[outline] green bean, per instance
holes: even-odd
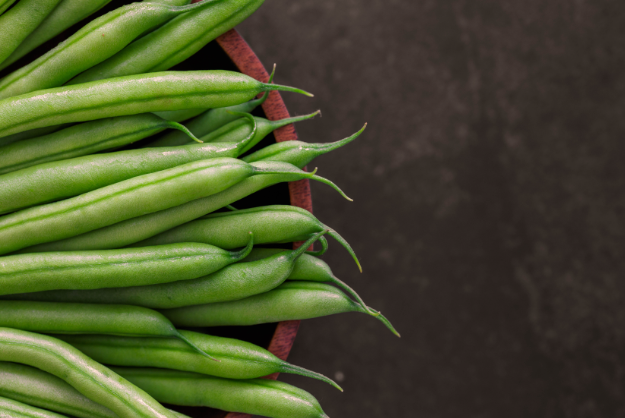
[[[143,286],[123,287],[92,290],[60,290],[12,295],[6,298],[11,299],[62,302],[73,302],[103,304],[118,304],[139,306],[157,309],[164,309],[241,299],[273,289],[285,281],[289,276],[298,257],[302,255],[311,244],[327,231],[323,231],[310,238],[307,242],[297,249],[278,254],[253,262],[233,264],[206,276],[195,279]]]
[[[181,122],[194,117],[206,111],[206,109],[181,109],[181,110],[154,112],[153,113],[162,118],[166,120],[175,121]]]
[[[10,7],[17,0],[0,0],[0,15]]]
[[[216,158],[193,162],[157,172],[139,176],[64,200],[15,212],[0,218],[0,254],[15,251],[29,246],[58,240],[74,236],[136,217],[170,208],[223,191],[256,173],[283,174],[282,167],[279,163],[258,162],[251,165],[233,158]]]
[[[70,126],[70,124],[65,124],[61,125],[58,125],[35,129],[22,132],[15,134],[10,135],[0,138],[0,146],[2,146],[10,144],[27,139],[33,138],[49,134],[50,133],[55,132],[63,128]]]
[[[20,402],[11,399],[0,397],[0,416],[3,416],[2,412],[8,413],[8,416],[13,416],[21,418],[67,418],[62,415],[42,409]]]
[[[226,249],[232,249],[242,247],[247,243],[250,231],[254,232],[255,244],[296,242],[308,239],[311,235],[325,230],[329,231],[328,235],[340,242],[353,258],[361,271],[360,263],[350,245],[337,232],[323,224],[307,210],[293,206],[283,205],[272,205],[235,211],[210,214],[201,219],[187,223],[132,245],[141,247],[173,243],[188,242],[201,242],[217,246]]]
[[[36,368],[25,365],[0,361],[0,395],[31,405],[79,418],[119,418],[114,412],[86,397],[60,378]]]
[[[197,142],[200,142],[191,132],[177,122],[167,121],[151,113],[125,116],[98,120],[75,125],[50,134],[20,141],[15,143],[0,147],[0,174],[5,174],[41,164],[83,156],[126,145],[144,138],[168,128],[180,130]]]
[[[250,239],[246,248],[237,252],[226,251],[211,245],[192,242],[131,249],[61,252],[16,255],[3,257],[0,266],[0,295],[61,289],[96,289],[151,285],[195,279],[215,272],[244,258],[252,249],[253,240]]]
[[[155,311],[143,307],[120,305],[63,303],[23,301],[0,301],[0,327],[13,328],[25,331],[65,334],[104,334],[125,336],[175,338],[182,340],[199,353],[212,359],[212,357],[187,340],[164,316]],[[0,347],[3,345],[0,339]]]
[[[267,350],[248,342],[183,330],[179,332],[204,351],[209,352],[218,362],[209,360],[193,351],[181,341],[151,338],[116,337],[93,335],[61,335],[56,337],[70,344],[100,363],[118,366],[153,367],[186,371],[233,379],[248,379],[261,377],[274,373],[292,373],[323,381],[341,390],[337,384],[325,376],[291,364],[277,357]]]
[[[316,399],[308,392],[282,382],[265,379],[235,380],[220,378],[189,372],[144,368],[124,368],[116,367],[112,369],[141,388],[161,402],[177,405],[194,406],[205,406],[225,410],[260,415],[273,418],[327,418]]]
[[[214,142],[238,142],[250,135],[253,127],[246,118],[239,118],[225,125],[218,129],[200,137],[200,140],[205,143]],[[249,142],[242,151],[243,154],[276,129],[294,123],[312,118],[317,115],[319,111],[307,115],[274,121],[259,117],[253,117],[257,131],[254,137],[254,140]],[[145,146],[155,147],[184,145],[189,143],[188,138],[184,138],[177,136],[176,138],[166,137],[150,142]]]
[[[260,161],[255,164],[258,169],[269,168],[282,170],[285,174],[274,175],[268,174],[254,175],[217,194],[204,198],[199,199],[165,210],[137,217],[67,239],[26,248],[19,253],[120,248],[148,238],[219,209],[257,191],[278,183],[288,181],[293,181],[309,178],[336,187],[330,181],[309,173],[305,173],[290,164],[281,162],[264,162]]]
[[[137,40],[109,59],[77,76],[69,83],[74,84],[121,76],[167,70],[190,57],[215,38],[240,23],[255,11],[265,0],[223,0],[215,3],[212,7],[192,11],[174,19],[159,29]],[[224,107],[222,106],[205,106],[210,107]]]
[[[33,32],[37,27],[52,11],[61,0],[20,0],[19,3],[6,13],[0,16],[0,63],[7,59],[29,34]]]
[[[0,82],[0,99],[44,89],[60,86],[81,72],[101,62],[117,53],[145,31],[191,10],[207,8],[216,0],[206,0],[192,5],[178,7],[159,3],[134,3],[120,7],[96,19],[89,23],[56,47],[37,59],[3,78]]]
[[[349,298],[338,289],[328,284],[302,281],[287,282],[268,292],[239,300],[170,309],[160,311],[177,326],[186,327],[198,327],[236,325],[251,325],[292,320],[301,320],[348,312],[359,312],[368,314],[378,319],[392,332],[399,337],[397,332],[385,317],[371,308],[367,309]]]
[[[0,328],[0,361],[7,361],[20,363],[35,367],[52,374],[62,379],[88,398],[95,402],[105,405],[121,418],[134,418],[140,417],[176,418],[173,414],[144,392],[115,373],[96,362],[68,344],[53,338],[24,331],[6,328]]]
[[[172,110],[223,107],[242,103],[251,99],[261,92],[275,90],[290,91],[309,94],[291,87],[262,83],[240,73],[218,70],[207,71],[165,72],[129,76],[69,86],[47,89],[0,100],[0,137],[29,130],[58,124],[149,112]]]
[[[358,132],[348,137],[338,141],[330,143],[307,143],[299,141],[286,141],[270,145],[259,150],[242,158],[245,162],[264,161],[287,161],[301,168],[307,165],[315,158],[346,145],[361,135],[367,125],[366,123]]]

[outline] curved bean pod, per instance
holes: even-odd
[[[244,246],[248,241],[249,232],[253,231],[256,244],[295,242],[308,239],[312,234],[327,230],[329,235],[338,241],[351,255],[362,272],[361,265],[349,243],[335,231],[322,223],[308,211],[294,206],[282,205],[274,205],[235,211],[217,213],[208,215],[199,220],[193,221],[162,233],[146,240],[132,245],[141,247],[182,242],[201,242],[217,246],[226,249],[232,249]]]
[[[317,401],[310,393],[285,383],[266,379],[234,380],[215,377],[189,372],[143,368],[124,368],[114,367],[115,371],[148,393],[161,402],[177,405],[194,406],[206,406],[224,410],[246,413],[274,418],[328,418]]]
[[[75,85],[41,90],[0,100],[0,137],[47,126],[149,112],[189,109],[224,107],[246,102],[262,92],[274,90],[291,91],[311,95],[301,90],[281,85],[261,83],[241,73],[218,70],[206,71],[166,72],[134,75]]]
[[[360,312],[373,316],[378,319],[392,332],[399,337],[397,332],[385,317],[371,308],[367,309],[349,298],[338,289],[329,284],[299,281],[287,282],[268,292],[239,300],[164,310],[160,311],[177,326],[190,327],[224,326],[229,325],[251,325],[284,321],[289,320],[301,320],[348,312]],[[376,316],[370,312],[377,312]]]
[[[179,333],[177,329],[160,313],[146,308],[134,306],[116,305],[41,302],[23,301],[0,301],[0,327],[13,328],[19,330],[45,333],[68,334],[103,334],[127,336],[173,338],[178,338],[202,355],[212,358]],[[3,345],[0,339],[0,347]]]
[[[37,59],[3,78],[0,82],[0,98],[15,96],[38,90],[60,86],[81,72],[103,61],[118,52],[144,32],[177,16],[195,9],[208,8],[214,0],[207,0],[191,5],[178,7],[160,3],[133,3],[118,8],[90,22],[56,47]]]
[[[330,181],[310,173],[306,173],[287,163],[279,162],[257,162],[255,167],[276,170],[281,170],[284,174],[274,175],[270,174],[254,175],[217,194],[204,198],[199,199],[165,210],[134,218],[103,228],[64,240],[34,246],[23,249],[20,253],[120,248],[127,246],[198,218],[239,200],[255,192],[280,182],[295,181],[307,178],[322,182],[336,188]]]
[[[69,83],[75,84],[121,76],[167,70],[190,57],[211,41],[249,17],[265,0],[223,0],[213,4],[211,7],[192,11],[174,19],[159,29],[137,40],[112,57],[79,75]],[[224,107],[222,106],[205,106],[210,107]]]
[[[20,0],[18,4],[6,13],[0,16],[0,63],[7,59],[30,33],[32,33],[37,27],[52,11],[61,0]]]
[[[174,207],[225,190],[255,173],[283,173],[271,169],[266,164],[255,163],[251,165],[236,159],[228,158],[216,158],[193,162],[169,169],[128,179],[72,198],[12,213],[0,218],[0,254],[11,252],[33,245],[71,237],[132,218]]]
[[[115,373],[94,361],[70,345],[53,338],[24,331],[6,328],[0,328],[0,360],[20,363],[36,367],[61,378],[86,397],[97,403],[104,404],[121,418],[176,418],[176,416],[162,406],[146,393]]]
[[[75,417],[80,418],[119,418],[113,411],[87,398],[63,380],[51,374],[35,368],[21,364],[0,361],[0,395],[31,405]]]
[[[304,244],[297,249],[273,255],[264,259],[246,263],[238,263],[230,265],[209,275],[195,279],[143,286],[123,287],[92,290],[55,290],[43,292],[29,293],[9,296],[7,299],[105,304],[118,304],[138,306],[157,309],[165,309],[242,299],[249,296],[269,291],[284,282],[289,276],[297,260],[315,240],[326,232],[322,231],[312,237]]]
[[[117,337],[93,335],[61,335],[56,337],[72,345],[95,360],[104,364],[119,366],[153,367],[186,371],[233,379],[248,379],[261,377],[274,373],[292,373],[320,380],[342,390],[335,382],[325,376],[291,364],[277,357],[267,350],[251,343],[230,338],[218,337],[190,331],[181,330],[180,333],[204,351],[209,352],[218,362],[209,360],[193,351],[181,341],[152,338]]]
[[[9,416],[13,416],[23,418],[67,418],[65,416],[20,402],[11,399],[0,397],[0,417],[2,417],[4,411]]]
[[[42,253],[7,256],[2,258],[0,264],[0,295],[63,289],[96,289],[151,285],[189,280],[208,275],[242,259],[251,251],[253,242],[251,238],[246,248],[237,252],[230,252],[210,245],[192,242],[133,249]]]
[[[168,128],[180,130],[197,142],[200,142],[188,129],[176,122],[165,120],[151,113],[104,119],[78,124],[46,135],[20,141],[15,143],[0,147],[0,174],[5,174],[37,165],[96,153],[101,151],[126,145],[147,137]]]

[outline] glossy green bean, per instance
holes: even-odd
[[[267,350],[251,343],[230,338],[218,337],[195,332],[180,330],[182,335],[206,352],[210,352],[213,357],[219,361],[212,361],[198,354],[180,341],[150,338],[117,337],[93,335],[60,335],[56,337],[72,345],[95,360],[103,364],[118,366],[153,367],[186,371],[233,379],[248,379],[261,377],[274,373],[292,373],[323,381],[341,390],[337,384],[325,376],[291,364],[277,357]]]
[[[226,251],[211,245],[192,242],[130,249],[41,253],[17,255],[3,257],[0,266],[0,295],[63,289],[96,289],[151,285],[195,279],[215,272],[242,259],[251,251],[253,242],[251,238],[246,248],[236,252]]]
[[[182,242],[201,242],[217,246],[226,249],[232,249],[244,246],[247,242],[249,232],[253,231],[256,244],[297,242],[308,239],[311,235],[325,230],[329,231],[328,235],[337,240],[351,255],[360,269],[360,263],[349,243],[335,231],[322,223],[308,211],[294,206],[284,205],[271,205],[273,206],[256,207],[243,210],[210,214],[198,220],[187,223],[140,242],[132,245],[141,247]]]
[[[178,7],[160,3],[133,3],[118,8],[90,22],[56,47],[34,61],[15,71],[0,80],[0,99],[20,95],[38,90],[61,86],[79,73],[97,64],[114,55],[147,30],[165,22],[181,14],[197,9],[202,9],[212,5],[213,0],[207,0],[191,5]]]
[[[17,48],[39,25],[52,11],[61,0],[20,0],[13,8],[6,13],[0,16],[0,63],[7,59]]]
[[[15,3],[16,0],[0,0],[0,15],[3,13],[11,6]]]
[[[199,142],[184,126],[179,123],[165,120],[151,113],[103,119],[78,124],[46,135],[20,141],[15,143],[0,147],[0,174],[5,174],[41,164],[83,156],[126,145],[132,143],[168,128],[177,129]]]
[[[65,303],[22,301],[0,301],[0,327],[12,328],[27,331],[58,334],[98,334],[145,337],[178,338],[202,355],[212,358],[179,333],[177,329],[162,315],[155,311],[143,307],[120,305]]]
[[[73,387],[60,378],[36,368],[20,364],[0,361],[0,395],[31,405],[75,417],[80,418],[119,418],[114,412],[84,396]]]
[[[66,127],[70,126],[70,124],[65,124],[61,125],[58,125],[35,129],[22,132],[15,134],[10,135],[0,138],[0,146],[4,146],[20,141],[46,135],[50,133],[55,132]]]
[[[280,182],[300,180],[306,178],[323,182],[337,188],[331,182],[318,176],[303,172],[290,164],[281,162],[264,162],[260,161],[254,164],[260,169],[265,168],[279,169],[288,174],[270,175],[272,174],[254,175],[217,194],[204,198],[199,199],[165,210],[134,218],[103,228],[77,236],[63,240],[25,248],[21,253],[119,248],[127,246],[198,218],[223,207],[255,192]]]
[[[253,98],[261,92],[275,90],[290,91],[307,94],[300,90],[285,86],[262,83],[240,73],[218,70],[207,71],[165,72],[127,76],[70,86],[47,89],[0,100],[0,137],[32,129],[65,123],[76,122],[149,112],[188,109],[223,107],[242,103]]]
[[[178,206],[191,201],[218,193],[257,173],[282,174],[280,163],[257,162],[252,165],[230,158],[216,158],[214,159],[197,161],[161,171],[132,178],[68,199],[15,212],[0,218],[0,254],[12,252],[30,246],[75,236],[132,218]]]
[[[242,145],[231,143],[225,144],[215,143],[213,144],[196,144],[179,147],[131,150],[92,155],[41,164],[0,176],[0,213],[5,213],[78,195],[134,177],[167,169],[198,160],[228,157],[236,158]]]
[[[367,126],[366,123],[358,132],[348,137],[338,141],[330,143],[307,143],[300,141],[285,141],[270,145],[259,150],[242,158],[245,162],[264,161],[287,161],[297,166],[302,168],[308,164],[314,159],[329,152],[337,149],[349,143],[360,136]]]
[[[368,314],[378,319],[392,332],[399,337],[397,332],[386,318],[378,312],[370,308],[368,309],[353,301],[338,289],[328,284],[302,281],[287,282],[268,292],[239,300],[164,310],[160,311],[177,326],[186,327],[193,327],[241,325],[251,325],[292,320],[301,320],[348,312],[359,312]]]
[[[121,76],[167,70],[190,57],[197,52],[209,42],[249,17],[265,0],[222,0],[214,3],[211,7],[192,11],[174,19],[159,29],[137,40],[109,59],[77,76],[70,83],[75,84]],[[210,107],[223,107],[221,106],[206,106]]]
[[[176,418],[173,414],[144,392],[115,373],[91,359],[70,345],[54,338],[19,330],[7,328],[0,328],[0,361],[7,361],[24,364],[35,367],[52,374],[62,379],[92,401],[105,405],[121,418]]]
[[[269,291],[284,282],[289,276],[297,260],[315,240],[326,232],[322,231],[312,237],[300,248],[271,256],[264,259],[246,263],[235,263],[206,276],[195,279],[143,286],[108,288],[100,288],[96,290],[57,290],[7,296],[7,299],[105,304],[118,304],[140,306],[148,308],[164,309],[243,299],[249,296]]]
[[[273,418],[327,418],[317,400],[308,392],[282,382],[265,379],[235,380],[221,378],[188,372],[145,368],[127,368],[113,367],[115,371],[142,389],[161,402],[177,405],[194,406],[206,406],[230,411],[260,415]]]
[[[49,411],[7,398],[0,397],[0,417],[3,416],[2,412],[8,413],[8,416],[13,416],[21,418],[66,418],[65,416]]]

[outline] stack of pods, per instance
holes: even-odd
[[[318,113],[272,121],[256,115],[271,90],[311,95],[302,90],[273,83],[273,74],[265,83],[238,72],[222,70],[170,71],[260,8],[264,0],[154,0],[127,4],[108,0],[0,0],[0,209],[0,417],[77,418],[185,417],[161,405],[200,406],[277,418],[316,418],[327,417],[313,395],[288,384],[262,377],[277,373],[292,373],[318,379],[341,389],[331,379],[280,359],[266,349],[246,341],[210,335],[215,326],[243,327],[357,311],[372,316],[398,335],[388,320],[369,306],[319,258],[328,248],[327,236],[339,242],[361,268],[353,249],[338,233],[302,208],[286,205],[265,205],[242,209],[248,199],[279,183],[309,180],[322,182],[347,198],[333,182],[303,169],[315,158],[350,143],[366,129],[334,143],[283,142],[266,145],[274,130],[313,117]],[[60,35],[68,37],[50,50],[41,50]]]

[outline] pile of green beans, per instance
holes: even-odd
[[[319,112],[271,121],[257,112],[273,90],[312,95],[298,88],[274,84],[275,65],[267,83],[238,72],[219,70],[169,71],[219,36],[250,16],[265,0],[149,0],[123,5],[88,20],[111,0],[0,0],[0,126],[0,418],[190,418],[161,404],[208,407],[275,418],[328,418],[315,396],[294,386],[265,378],[287,372],[321,381],[343,390],[324,375],[290,363],[262,347],[244,341],[196,332],[204,327],[243,326],[358,312],[376,319],[399,337],[389,320],[365,303],[355,290],[337,277],[320,257],[328,250],[327,235],[338,241],[363,271],[353,248],[342,236],[301,207],[278,205],[247,208],[239,201],[276,184],[311,179],[328,185],[351,201],[336,184],[305,169],[314,159],[354,141],[367,127],[335,143],[282,142],[260,148],[276,129],[315,117]],[[85,23],[54,48],[33,58],[31,52],[84,19]]]

